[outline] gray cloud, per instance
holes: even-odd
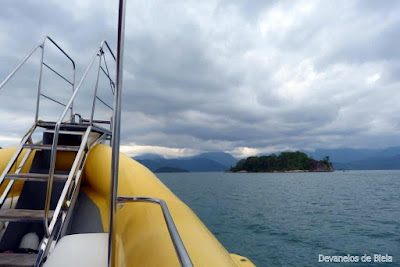
[[[123,100],[122,143],[126,152],[133,154],[146,151],[181,155],[204,151],[222,150],[231,152],[238,156],[287,149],[312,149],[318,147],[380,147],[400,145],[397,137],[400,132],[400,108],[396,101],[400,93],[397,80],[400,69],[398,26],[400,21],[398,1],[184,1],[130,1],[127,6],[124,91]],[[0,12],[0,42],[4,48],[0,52],[0,77],[4,77],[45,33],[52,36],[76,59],[78,81],[100,41],[105,38],[115,47],[117,2],[79,1],[51,1],[47,6],[38,1],[4,1]],[[37,86],[37,60],[32,59],[15,80],[0,91],[1,119],[0,146],[16,144],[16,140],[4,136],[20,137],[27,130],[34,107],[34,99]],[[84,85],[75,109],[87,116],[93,87],[94,73]],[[63,86],[53,77],[48,76],[45,91],[63,100],[68,98],[67,89],[53,91]],[[48,59],[64,73],[68,73],[67,65],[49,50]],[[99,92],[110,105],[112,101],[105,78]],[[57,115],[59,108],[44,104],[42,111]],[[109,116],[109,111],[98,103],[98,116]]]

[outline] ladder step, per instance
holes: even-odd
[[[13,253],[0,253],[0,266],[21,267],[25,267],[32,266],[36,263],[37,254],[33,254]]]
[[[106,124],[111,124],[111,121],[109,120],[94,120],[92,121],[93,123]],[[86,124],[91,122],[90,121],[91,120],[84,119],[82,119],[82,122]]]
[[[72,130],[72,131],[77,130],[85,131],[90,125],[87,123],[62,123],[61,125],[61,129],[69,131]],[[45,121],[39,121],[37,125],[38,127],[42,127],[47,129],[54,130],[54,128],[56,124],[55,122]],[[92,125],[92,131],[105,134],[110,135],[112,134],[110,130],[101,127],[96,125]],[[103,122],[106,123],[107,121]],[[97,122],[95,123],[100,123],[98,122]]]
[[[50,144],[26,144],[22,147],[26,148],[35,149],[50,150],[52,149],[52,145]],[[73,146],[61,145],[57,145],[57,150],[60,151],[77,151],[79,150],[79,146]]]
[[[60,129],[59,134],[75,135],[82,135],[86,132],[80,131],[73,131],[61,130]],[[50,130],[48,129],[44,131],[47,133],[53,133],[56,131],[54,130]]]
[[[0,212],[0,221],[14,222],[19,221],[27,222],[32,221],[42,221],[44,218],[44,210],[38,210],[18,209],[1,209]],[[49,218],[51,218],[54,212],[55,211],[49,211]]]
[[[66,130],[73,129],[85,129],[89,126],[88,125],[78,124],[80,123],[75,123],[63,122],[65,123],[61,123],[61,129],[62,127],[64,131],[66,127],[67,128],[69,128]],[[50,129],[54,129],[56,122],[46,121],[41,121],[40,123],[39,121],[37,125],[40,127],[42,127]]]
[[[20,173],[16,174],[8,174],[4,177],[7,179],[14,180],[35,181],[48,181],[49,176],[48,174],[30,173]],[[56,174],[54,174],[54,181],[66,181],[68,177],[68,175]]]

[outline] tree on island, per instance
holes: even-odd
[[[325,156],[321,161],[323,163],[328,166],[333,167],[332,163],[330,161],[330,157],[329,156]]]
[[[243,159],[238,162],[236,166],[232,167],[229,171],[236,172],[242,171],[253,172],[279,172],[299,170],[300,171],[333,171],[333,167],[328,155],[323,160],[319,161],[313,159],[308,157],[305,153],[298,151],[295,152],[283,152],[278,155],[274,154],[267,156],[254,156]]]

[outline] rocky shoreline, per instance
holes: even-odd
[[[333,168],[332,170],[318,170],[314,171],[308,170],[297,170],[279,171],[262,171],[254,172],[243,170],[235,172],[231,171],[225,171],[225,173],[300,173],[317,172],[334,172]]]

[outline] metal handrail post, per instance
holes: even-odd
[[[49,216],[50,204],[51,199],[53,182],[54,176],[55,167],[57,151],[58,138],[58,134],[61,126],[62,125],[57,122],[55,126],[54,131],[53,141],[50,160],[49,179],[48,179],[46,196],[45,209],[44,223],[45,233],[46,237],[50,237],[51,233],[49,229],[48,216]]]
[[[71,61],[73,68],[73,75],[72,92],[74,92],[75,78],[75,63],[71,57],[51,38],[49,36],[45,36],[43,39],[42,43],[40,46],[42,50],[41,59],[40,71],[39,78],[38,92],[36,104],[36,108],[35,121],[37,121],[39,116],[39,108],[41,92],[41,91],[42,71],[44,62],[43,63],[44,55],[44,51],[46,40],[48,40],[55,45],[58,49],[60,51]],[[73,113],[73,105],[72,103],[70,110],[71,108],[71,117]]]
[[[38,121],[39,109],[40,100],[41,90],[41,85],[43,69],[44,50],[44,49],[46,37],[45,36],[41,45],[40,44],[41,49],[41,53],[40,70],[39,75],[38,90],[36,102],[36,106],[35,121]]]
[[[104,70],[101,65],[102,61],[102,58],[104,58],[104,63],[107,65],[105,57],[104,46],[105,44],[106,46],[115,61],[115,57],[113,53],[106,40],[103,40],[101,43],[98,51],[99,61],[96,80],[94,93],[93,98],[92,108],[89,123],[90,121],[90,125],[93,125],[93,120],[95,111],[96,101],[97,99],[112,110],[114,109],[110,106],[104,101],[99,97],[97,96],[98,86],[100,74],[100,70],[103,70],[104,73],[110,81],[110,83],[114,84],[114,83],[111,78],[108,74],[104,72]]]
[[[103,50],[102,46],[103,48],[104,41],[103,41],[99,49],[98,54],[99,58],[99,62],[97,72],[97,77],[94,91],[92,107],[91,115],[90,120],[90,125],[93,125],[93,120],[95,108],[97,93],[98,86],[99,80],[100,71],[102,59]]]
[[[74,92],[75,86],[75,80],[76,68],[74,60],[54,41],[51,37],[47,36],[45,36],[44,38],[43,45],[46,40],[47,40],[51,41],[65,56],[72,62],[73,68],[73,77],[72,88],[72,92]],[[71,110],[71,118],[73,115],[73,103],[72,101]]]
[[[77,172],[79,168],[79,164],[83,156],[83,154],[87,146],[87,142],[92,128],[90,125],[86,130],[85,134],[83,135],[81,144],[78,151],[75,159],[71,168],[71,170],[66,181],[63,189],[60,195],[59,200],[54,211],[54,214],[49,226],[50,232],[49,230],[50,234],[54,229],[62,207],[64,200],[67,196],[68,190],[73,178],[75,177]]]
[[[7,83],[22,66],[33,54],[38,48],[41,48],[41,60],[39,79],[38,89],[38,93],[36,101],[36,105],[35,122],[38,120],[39,114],[39,108],[41,92],[42,79],[43,67],[44,61],[43,63],[44,55],[44,49],[46,40],[48,40],[52,42],[71,62],[73,67],[73,75],[72,90],[74,93],[75,83],[75,63],[71,57],[52,39],[48,36],[44,36],[44,37],[41,43],[33,48],[28,54],[17,66],[2,82],[0,85],[0,89]],[[71,117],[73,114],[73,103],[71,106]],[[45,65],[48,67],[50,66]],[[59,75],[57,72],[56,73]]]
[[[74,93],[75,89],[75,85],[76,73],[75,64],[73,61],[73,76],[72,89],[72,93]],[[71,110],[71,118],[72,118],[74,113],[73,112],[73,103],[72,101]]]
[[[123,76],[123,59],[124,41],[125,19],[125,14],[126,0],[119,0],[118,30],[117,54],[116,63],[116,85],[114,99],[114,109],[113,114],[114,116],[112,136],[112,151],[111,174],[110,206],[109,230],[108,251],[108,266],[115,266],[116,250],[115,242],[116,222],[117,196],[118,186],[119,153],[120,139],[121,101],[121,99]]]
[[[49,229],[48,218],[50,207],[50,203],[52,191],[52,187],[53,183],[57,151],[57,147],[59,132],[61,125],[62,121],[65,117],[71,105],[86,77],[97,56],[97,50],[96,53],[92,59],[82,78],[71,97],[62,114],[59,118],[55,126],[54,131],[53,141],[51,153],[49,173],[49,177],[47,187],[46,199],[45,206],[45,210],[44,225],[46,237],[49,237],[51,234]]]

